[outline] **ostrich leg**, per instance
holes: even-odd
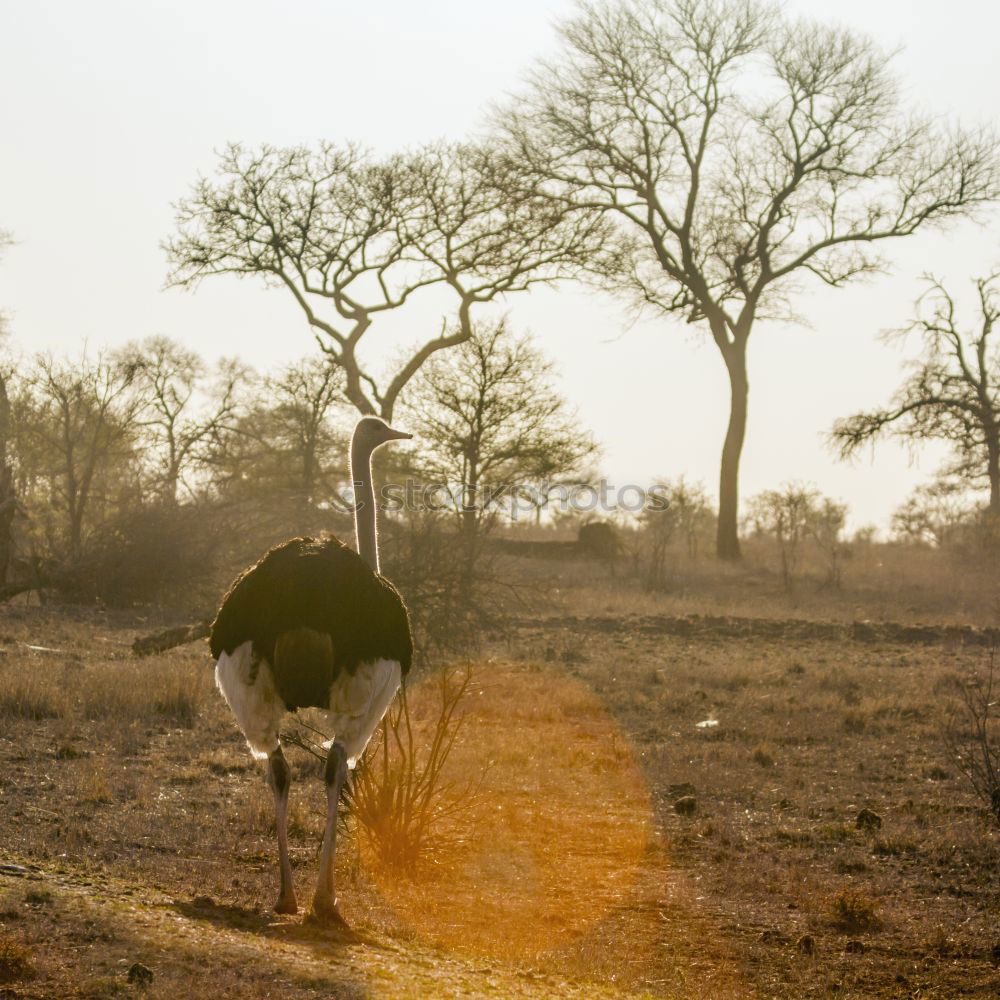
[[[280,890],[278,899],[274,907],[275,913],[292,914],[297,913],[297,904],[293,884],[293,878],[288,852],[287,829],[287,808],[291,777],[290,769],[279,745],[268,757],[267,779],[274,795],[280,872]]]
[[[346,752],[343,744],[335,740],[329,748],[325,772],[327,803],[326,825],[322,844],[317,885],[313,903],[313,913],[320,919],[343,923],[342,918],[336,908],[335,878],[334,874],[337,830],[338,806],[341,793],[348,772]]]

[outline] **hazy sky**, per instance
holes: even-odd
[[[553,22],[573,9],[570,0],[385,0],[377,5],[330,0],[87,0],[0,2],[0,224],[19,240],[0,266],[0,306],[10,314],[18,346],[76,352],[82,344],[112,345],[154,333],[170,334],[211,357],[236,354],[263,368],[316,350],[307,325],[285,294],[232,278],[210,279],[195,293],[163,289],[166,262],[158,244],[173,229],[172,205],[227,141],[281,144],[353,139],[385,151],[442,136],[459,137],[481,126],[486,103],[516,86],[533,57],[554,50]],[[744,496],[787,479],[807,480],[851,505],[853,523],[886,523],[892,508],[935,469],[941,452],[929,448],[914,458],[889,444],[854,466],[835,463],[822,438],[836,416],[881,402],[898,382],[903,354],[878,342],[877,331],[906,321],[925,269],[961,283],[1000,262],[995,222],[988,229],[967,225],[893,244],[893,274],[839,292],[813,286],[798,306],[812,320],[810,328],[758,325],[750,349],[751,401],[743,480]],[[513,297],[508,304],[514,326],[532,330],[561,373],[561,387],[605,446],[604,470],[617,483],[684,474],[715,491],[728,387],[718,351],[697,331],[663,319],[627,329],[621,305],[568,286]],[[841,0],[838,19],[901,51],[896,63],[906,96],[923,108],[973,124],[989,120],[997,111],[996,43],[1000,14],[992,5],[965,0],[947,3]],[[373,348],[375,359],[396,337],[423,335],[436,317],[415,308],[387,327]],[[815,0],[791,0],[789,11],[825,18],[831,5]]]

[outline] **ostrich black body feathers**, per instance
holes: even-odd
[[[318,538],[296,538],[277,545],[235,580],[221,605],[211,629],[210,646],[214,658],[251,640],[255,657],[268,661],[274,674],[276,688],[288,709],[328,706],[331,686],[342,671],[353,673],[360,663],[381,659],[397,661],[404,677],[411,665],[413,651],[407,610],[397,591],[385,578],[374,572],[360,556],[332,535]]]

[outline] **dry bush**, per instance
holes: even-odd
[[[486,544],[482,535],[467,539],[454,529],[453,521],[443,515],[426,512],[410,512],[382,535],[386,551],[383,570],[405,596],[410,613],[417,657],[420,662],[435,654],[463,652],[475,647],[484,629],[501,619],[505,605],[517,602],[526,585],[501,572],[494,549]]]
[[[953,689],[957,699],[957,704],[945,726],[944,741],[950,755],[978,797],[996,820],[1000,824],[1000,696],[1000,678],[996,665],[996,648],[990,651],[988,666],[982,670],[974,670],[954,681]]]
[[[968,485],[953,479],[939,477],[931,482],[918,486],[905,502],[894,511],[892,518],[892,531],[899,540],[942,548],[950,547],[959,550],[975,550],[984,541],[981,512],[970,495]]]
[[[780,489],[764,491],[748,500],[748,525],[758,536],[771,538],[778,549],[783,586],[788,591],[792,590],[795,577],[807,552],[807,543],[811,543],[823,569],[823,585],[839,588],[841,584],[843,561],[847,553],[843,532],[847,507],[819,494],[816,490],[798,483],[786,483]]]
[[[100,804],[108,804],[114,801],[107,761],[101,760],[87,761],[86,766],[79,771],[73,787],[75,800],[83,803]]]
[[[34,974],[34,966],[30,950],[25,946],[4,932],[0,930],[0,983],[8,983],[29,978]],[[11,992],[11,996],[18,995]]]
[[[405,687],[387,715],[377,737],[356,772],[351,793],[351,810],[379,860],[387,867],[411,872],[422,859],[449,840],[445,822],[468,809],[486,772],[481,775],[479,783],[458,787],[444,777],[444,769],[463,724],[463,716],[457,712],[472,679],[471,666],[462,670],[441,670],[436,683],[437,700],[428,719],[418,721],[412,715]]]
[[[843,889],[831,900],[832,921],[835,928],[847,934],[867,933],[879,930],[883,925],[878,913],[876,904],[873,900],[861,893],[850,889]]]
[[[679,564],[689,564],[698,558],[700,552],[709,550],[715,524],[715,514],[701,484],[688,485],[681,476],[678,480],[661,482],[654,485],[655,495],[667,502],[662,506],[650,506],[637,516],[638,531],[634,534],[630,548],[634,571],[647,591],[668,590],[677,584],[677,569]]]
[[[128,509],[103,525],[90,537],[79,560],[57,574],[58,588],[64,595],[77,600],[99,600],[114,607],[161,601],[190,603],[193,589],[201,588],[211,579],[224,538],[210,511],[197,504],[157,503]]]
[[[98,976],[87,980],[80,985],[79,996],[84,1000],[113,1000],[118,997],[135,996],[125,979],[114,976]]]

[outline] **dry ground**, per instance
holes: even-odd
[[[687,637],[668,634],[594,597],[602,617],[529,621],[489,640],[474,662],[475,677],[449,775],[458,785],[484,777],[479,795],[416,877],[407,880],[382,870],[353,832],[340,850],[340,897],[357,939],[268,913],[275,887],[275,851],[267,792],[212,684],[209,659],[201,643],[138,662],[127,652],[133,636],[153,626],[130,615],[9,607],[0,621],[0,923],[0,997],[474,997],[993,997],[1000,992],[1000,837],[962,782],[940,741],[944,682],[954,671],[983,662],[982,648],[856,642],[846,639]],[[322,795],[315,761],[296,750],[291,839],[301,901],[309,897],[322,821]],[[128,984],[128,969],[138,961],[154,972],[151,985]],[[858,830],[854,820],[863,807],[881,816],[881,829]],[[417,715],[433,702],[417,682],[413,696]]]

